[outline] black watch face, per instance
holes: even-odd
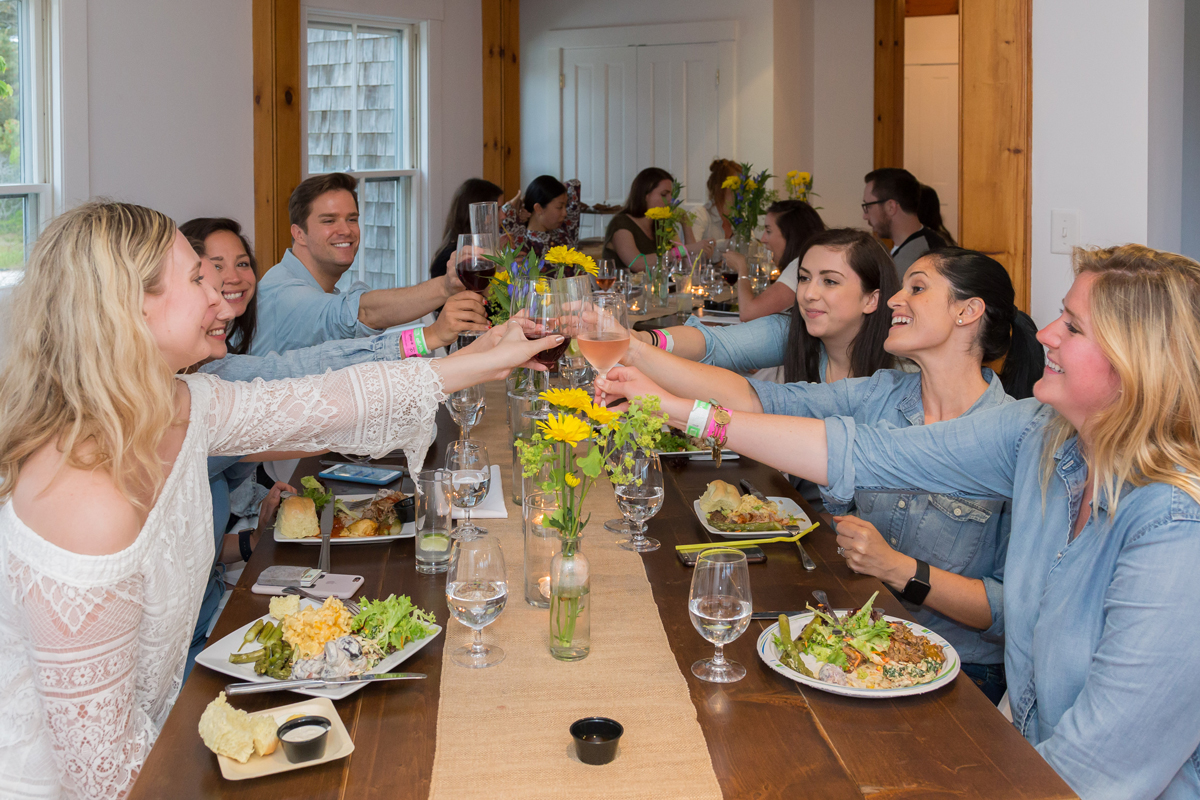
[[[906,600],[917,605],[922,605],[932,587],[928,584],[912,578],[906,586],[903,595]]]

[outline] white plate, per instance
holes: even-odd
[[[668,457],[686,457],[690,460],[694,460],[701,461],[705,460],[712,461],[712,456],[711,449],[690,449],[692,450],[670,451],[658,451],[659,458]],[[736,460],[740,458],[739,454],[730,450],[721,450],[722,462]]]
[[[694,510],[699,520],[706,530],[711,534],[728,538],[766,538],[789,535],[787,531],[782,530],[778,531],[729,532],[717,530],[707,522],[707,514],[701,510],[698,499],[693,504]],[[798,520],[798,525],[801,530],[808,527],[812,524],[804,511],[791,498],[772,496],[766,498],[775,503],[782,514],[790,514]]]
[[[396,541],[400,539],[409,539],[415,537],[415,522],[408,522],[403,524],[400,534],[393,535],[362,537],[331,537],[330,541],[331,545],[364,544]],[[274,528],[274,541],[278,543],[292,543],[310,545],[321,545],[321,539],[319,535],[302,539],[296,539],[283,537],[280,532],[278,516]],[[341,495],[337,498],[345,502],[351,502],[374,499],[375,494],[355,494]]]
[[[215,671],[232,676],[238,682],[272,683],[277,679],[254,674],[253,663],[235,664],[228,662],[229,655],[238,651],[244,640],[245,633],[257,620],[251,621],[209,646],[197,656],[196,662]],[[389,655],[371,668],[371,672],[389,672],[419,651],[442,632],[442,627],[434,624],[435,632],[424,638],[408,643],[404,648]],[[349,685],[320,689],[293,690],[300,694],[333,699],[341,699],[362,688],[365,684],[349,684]],[[308,599],[301,599],[301,608],[321,605]],[[260,618],[265,622],[278,622],[267,614]],[[247,645],[243,652],[253,651],[258,645]]]
[[[757,643],[758,656],[773,670],[801,684],[844,696],[873,699],[882,699],[922,694],[935,690],[951,683],[960,671],[960,659],[956,651],[944,638],[916,623],[885,615],[884,619],[890,622],[902,622],[918,635],[924,636],[944,648],[946,660],[937,676],[929,682],[901,688],[883,689],[866,689],[839,685],[818,680],[801,674],[782,664],[774,640],[779,628],[778,621],[767,628],[760,636]],[[798,633],[815,615],[811,612],[789,617],[789,624],[793,633]],[[838,609],[837,614],[847,613],[847,609]]]
[[[318,698],[254,713],[255,715],[270,714],[279,725],[290,717],[297,714],[321,716],[330,720],[331,727],[327,735],[325,754],[320,758],[299,763],[289,763],[280,742],[271,755],[261,757],[254,755],[244,764],[223,755],[217,756],[222,775],[228,780],[242,780],[295,770],[343,758],[354,752],[354,744],[332,702],[327,698]]]

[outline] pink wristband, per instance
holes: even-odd
[[[402,332],[400,339],[402,351],[404,358],[412,358],[419,356],[419,351],[416,343],[413,329],[409,329]]]
[[[710,413],[704,435],[704,438],[709,439],[716,437],[718,425],[716,421],[716,416],[715,411],[716,405],[713,406],[714,411]]]
[[[661,329],[655,329],[652,333],[654,336],[654,341],[658,348],[667,351],[667,336],[665,330]]]

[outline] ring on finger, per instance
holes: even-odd
[[[845,550],[842,546],[838,546],[837,551],[838,555],[844,557],[845,555]]]

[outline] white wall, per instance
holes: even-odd
[[[1150,0],[1149,11],[1148,210],[1147,245],[1172,252],[1179,252],[1182,246],[1183,144],[1184,57],[1185,34],[1184,0]]]
[[[1182,237],[1181,252],[1195,259],[1200,259],[1200,1],[1188,0],[1184,19],[1185,34],[1183,120],[1182,193],[1181,233]]]
[[[718,0],[603,0],[523,0],[520,11],[521,43],[521,172],[523,184],[542,174],[558,174],[560,145],[556,138],[557,124],[553,119],[558,91],[558,67],[552,60],[546,38],[552,30],[681,22],[733,20],[739,21],[737,49],[737,102],[736,151],[720,155],[750,161],[758,167],[773,166],[773,65],[772,0],[740,0],[736,4]]]
[[[1070,256],[1050,253],[1050,218],[1052,209],[1072,209],[1080,212],[1080,243],[1099,246],[1147,241],[1149,140],[1149,0],[1058,0],[1052,3],[1034,3],[1032,21],[1033,50],[1032,181],[1032,316],[1042,326],[1054,318],[1072,279]]]
[[[173,2],[148,3],[137,0],[93,0],[87,4],[88,165],[90,194],[152,206],[181,222],[196,215],[232,216],[253,230],[252,60],[250,3],[243,0],[206,0],[201,3]]]

